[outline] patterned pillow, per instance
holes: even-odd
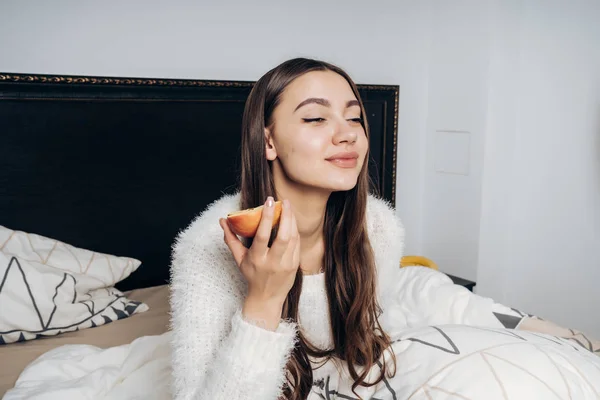
[[[23,341],[101,325],[148,310],[148,305],[127,299],[114,285],[128,276],[140,266],[141,262],[135,259],[104,254],[74,247],[68,244],[41,236],[13,230],[0,226],[0,344]]]

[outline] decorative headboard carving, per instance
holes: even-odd
[[[168,281],[171,246],[175,235],[209,204],[223,193],[236,191],[237,182],[241,119],[245,101],[252,87],[253,82],[10,74],[0,72],[0,131],[3,135],[0,150],[0,224],[10,228],[39,234],[96,251],[139,258],[143,265],[130,277],[117,286],[122,290],[164,284]],[[382,196],[393,204],[395,196],[396,142],[399,86],[359,85],[371,131],[370,143],[372,156],[370,174]]]

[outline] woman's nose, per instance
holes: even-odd
[[[345,124],[339,124],[335,127],[336,131],[333,136],[333,140],[335,144],[345,143],[344,142],[352,144],[356,142],[358,135],[356,127],[352,127]]]

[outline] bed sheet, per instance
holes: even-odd
[[[14,343],[0,346],[0,398],[14,385],[17,379],[26,366],[43,354],[51,350],[66,344],[86,344],[96,346],[104,349],[131,343],[135,339],[145,336],[160,335],[168,331],[169,323],[169,291],[168,284],[154,287],[133,290],[126,292],[128,298],[146,303],[149,307],[148,311],[101,326],[20,343]]]

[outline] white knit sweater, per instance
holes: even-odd
[[[324,274],[305,276],[300,300],[298,325],[282,321],[276,332],[265,330],[242,319],[241,310],[247,290],[247,285],[223,239],[223,234],[218,221],[228,213],[239,209],[239,195],[225,196],[211,205],[179,235],[174,246],[171,279],[171,298],[173,342],[173,391],[176,399],[244,400],[276,400],[281,392],[285,376],[285,367],[296,340],[296,329],[300,329],[313,344],[327,349],[332,343]],[[456,323],[503,327],[493,312],[515,315],[511,310],[453,284],[446,275],[426,268],[398,268],[403,250],[404,230],[393,209],[384,201],[370,195],[367,207],[368,233],[374,252],[378,275],[377,295],[383,311],[380,321],[384,330],[393,336],[407,328],[431,324]],[[314,370],[314,382],[319,381],[327,369]],[[315,399],[323,397],[312,395]]]

